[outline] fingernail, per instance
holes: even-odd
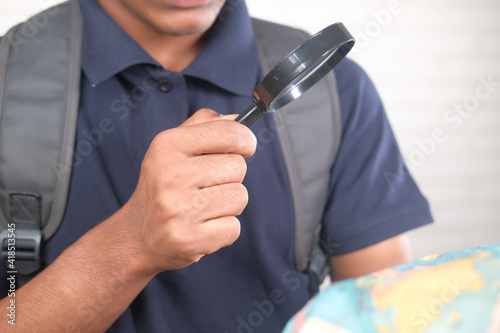
[[[236,114],[232,114],[228,115],[222,115],[222,117],[220,118],[225,119],[234,120],[238,115]]]

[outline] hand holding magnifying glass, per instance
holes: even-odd
[[[254,102],[234,120],[240,123],[249,126],[265,113],[276,111],[299,97],[327,74],[342,60],[353,47],[355,40],[342,23],[336,23],[329,26],[312,36],[288,55],[274,67],[268,73],[257,86],[253,94]]]

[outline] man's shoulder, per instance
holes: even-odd
[[[353,60],[349,58],[345,58],[335,67],[334,72],[339,86],[361,87],[367,84],[373,85],[372,81],[366,72],[358,63]]]
[[[385,112],[382,101],[372,80],[363,68],[351,59],[345,58],[336,66],[334,70],[342,113],[343,126],[346,126],[345,120],[349,119],[353,120],[357,119],[360,120],[370,114],[373,116],[383,116]],[[354,113],[358,115],[353,117]],[[362,115],[362,117],[357,117]]]

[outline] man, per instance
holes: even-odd
[[[256,139],[251,130],[230,120],[252,102],[252,92],[261,77],[250,20],[243,2],[225,4],[223,0],[80,0],[84,26],[81,99],[76,143],[85,141],[103,118],[111,118],[113,126],[102,142],[75,162],[65,217],[58,231],[46,244],[45,261],[48,267],[16,292],[17,330],[29,332],[39,331],[124,332],[280,332],[288,318],[310,299],[307,277],[294,269],[292,199],[278,140],[272,140],[256,152]],[[427,204],[410,177],[392,187],[387,184],[384,172],[396,172],[402,168],[399,152],[375,89],[362,70],[347,59],[336,69],[343,116],[343,139],[331,178],[324,218],[323,238],[329,244],[333,279],[341,279],[361,275],[408,260],[410,255],[402,232],[429,222],[431,218]],[[263,117],[252,126],[254,133],[274,127],[272,117]],[[4,319],[0,324],[3,332],[9,326]],[[1,306],[5,309],[10,300],[3,298]],[[244,159],[254,155],[248,165]]]

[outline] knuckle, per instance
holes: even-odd
[[[169,170],[169,172],[164,172],[158,173],[156,176],[156,180],[152,182],[158,192],[165,192],[169,190],[173,186],[172,181],[176,177],[172,177],[172,173],[175,173],[175,171]]]
[[[211,140],[210,135],[210,134],[206,129],[207,126],[211,126],[211,122],[208,122],[200,124],[193,126],[189,126],[181,129],[185,133],[187,133],[186,137],[188,141],[195,142],[200,142],[207,141]]]
[[[230,161],[226,166],[228,173],[240,181],[242,181],[247,171],[247,165],[245,160],[243,156],[238,154],[233,154],[230,159]]]
[[[232,199],[237,208],[239,213],[238,216],[243,211],[247,204],[249,199],[248,192],[246,188],[243,184],[237,183],[236,183],[231,194]]]
[[[195,193],[189,197],[190,204],[186,212],[186,216],[189,216],[193,220],[198,220],[200,215],[202,215],[205,209],[210,206],[211,202],[211,198],[204,190],[199,190]]]
[[[170,135],[168,131],[164,131],[159,133],[153,138],[153,139],[150,145],[150,149],[155,149],[153,150],[160,149],[168,144],[167,143],[170,139]]]
[[[150,149],[154,151],[163,155],[167,152],[171,154],[176,151],[185,154],[184,150],[180,144],[183,140],[184,132],[188,128],[173,128],[161,132],[154,137],[150,145]]]
[[[171,229],[167,229],[174,236],[174,240],[178,239],[175,235],[176,230],[172,228],[180,225],[184,225],[196,218],[197,212],[195,208],[200,206],[200,202],[196,200],[196,196],[190,196],[184,193],[175,193],[165,192],[157,195],[152,198],[153,202],[149,204],[154,205],[155,212],[162,224],[168,225]]]
[[[219,232],[217,241],[213,243],[203,251],[207,254],[211,254],[215,252],[224,247],[228,246],[232,244],[239,238],[241,231],[241,225],[239,221],[236,217],[226,217],[224,223],[224,227]]]
[[[257,147],[257,139],[253,132],[247,127],[241,124],[237,123],[233,121],[233,142],[236,146],[239,152],[243,155],[247,156],[251,156],[255,151]]]
[[[188,187],[191,182],[196,176],[200,171],[194,168],[188,163],[177,163],[169,168],[166,172],[163,172],[162,179],[162,183],[167,184],[172,184],[179,188]]]
[[[218,133],[220,139],[227,143],[231,146],[236,148],[239,152],[246,153],[256,148],[256,138],[252,131],[247,127],[234,121],[225,120],[218,122],[220,127],[219,129],[220,133]]]
[[[244,141],[245,145],[245,153],[247,157],[252,156],[255,152],[257,148],[257,139],[253,132],[248,129],[247,133],[246,134],[246,140]]]
[[[166,241],[169,246],[179,252],[184,252],[189,249],[188,248],[190,244],[189,240],[189,236],[187,233],[183,232],[177,228],[171,228],[171,230],[169,230],[168,235]]]
[[[241,225],[239,221],[235,216],[228,221],[228,224],[226,232],[226,245],[230,245],[234,243],[239,237],[241,232]]]
[[[228,146],[233,146],[240,141],[240,130],[236,122],[225,120],[214,123],[214,125],[218,127],[215,134],[219,137],[219,140],[228,144]]]

